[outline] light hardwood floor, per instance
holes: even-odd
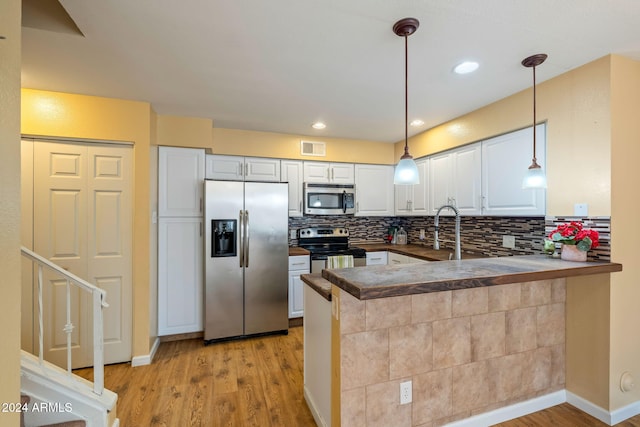
[[[232,426],[237,427],[254,426],[259,427],[274,426],[297,427],[316,426],[303,396],[303,327],[291,327],[287,336],[280,335],[231,341],[204,346],[201,338],[161,343],[152,365],[133,368],[128,363],[106,366],[105,371],[105,386],[118,394],[117,414],[122,427],[161,426],[173,427],[192,426]],[[525,417],[499,424],[500,427],[599,427],[605,424],[566,403]],[[640,415],[618,425],[626,427],[640,427]],[[75,371],[79,375],[92,380],[92,369]]]

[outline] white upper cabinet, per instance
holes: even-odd
[[[453,178],[452,176],[453,187],[451,190],[451,196],[453,204],[459,211],[461,215],[479,215],[482,213],[481,208],[481,166],[482,168],[481,155],[482,150],[480,143],[475,143],[457,149],[452,152]]]
[[[288,201],[289,203],[288,213],[289,217],[296,217],[303,216],[303,161],[287,160],[281,160],[281,182],[287,182],[289,195]]]
[[[354,184],[354,164],[348,163],[311,162],[305,161],[304,164],[304,182],[313,183],[324,183],[347,184]]]
[[[454,205],[462,215],[481,215],[481,209],[481,143],[475,143],[442,153],[430,157],[429,182],[430,208],[431,214],[435,214],[442,205]],[[454,215],[453,211],[445,208],[440,215]]]
[[[428,215],[429,191],[429,158],[425,158],[416,160],[419,176],[420,184],[412,185],[395,185],[395,214],[403,216]]]
[[[280,182],[281,176],[281,161],[278,159],[251,157],[216,155],[206,155],[206,179],[242,181],[273,182]]]
[[[158,167],[159,217],[201,217],[203,210],[202,201],[203,183],[205,175],[205,153],[203,149],[180,148],[174,147],[159,147]]]
[[[522,180],[531,162],[533,155],[532,148],[533,140],[532,127],[524,129],[487,140],[482,142],[482,181],[483,215],[512,216],[534,216],[545,215],[545,205],[546,191],[542,189],[522,189]],[[544,168],[546,164],[545,152],[546,142],[545,124],[541,124],[536,127],[536,155],[538,162]]]
[[[394,216],[394,187],[393,182],[394,170],[393,166],[387,165],[379,165],[355,164],[356,211],[355,216]]]

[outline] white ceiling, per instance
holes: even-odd
[[[187,0],[59,0],[85,37],[67,32],[23,27],[22,87],[112,97],[150,102],[158,114],[210,118],[216,127],[393,142],[404,139],[404,40],[391,32],[394,22],[408,16],[420,19],[420,29],[409,38],[409,119],[421,118],[427,123],[419,129],[410,129],[411,135],[531,86],[532,72],[519,63],[531,54],[546,53],[550,56],[536,71],[538,83],[612,52],[640,60],[640,0]],[[478,72],[462,77],[451,72],[459,61],[472,59],[481,63]],[[324,131],[315,131],[309,126],[318,119],[328,123]]]

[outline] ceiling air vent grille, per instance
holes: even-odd
[[[301,140],[301,155],[312,156],[322,156],[322,157],[326,156],[326,142],[309,141],[305,141]]]

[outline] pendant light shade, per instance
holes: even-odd
[[[417,166],[413,158],[409,153],[408,146],[408,47],[408,36],[414,33],[419,26],[419,21],[414,18],[404,18],[394,24],[393,29],[394,33],[399,36],[404,37],[405,41],[405,118],[404,122],[405,126],[405,144],[404,153],[399,162],[396,166],[394,176],[394,184],[414,185],[419,183],[419,175]]]
[[[533,155],[532,162],[524,176],[522,187],[524,189],[543,189],[547,188],[547,183],[546,176],[541,166],[537,163],[536,154],[536,82],[535,67],[541,64],[546,60],[547,56],[546,54],[538,54],[525,58],[522,62],[523,66],[533,69],[533,124],[532,128],[533,132]]]

